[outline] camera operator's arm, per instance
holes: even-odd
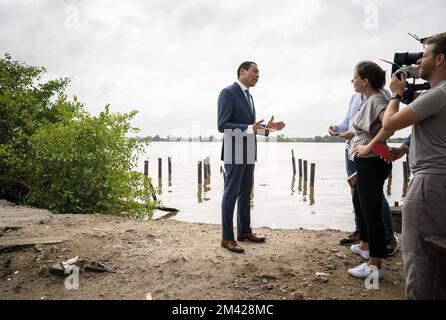
[[[389,138],[394,134],[394,131],[389,131],[382,128],[381,129],[375,137],[366,145],[359,145],[356,149],[356,154],[359,158],[360,157],[364,156],[371,152],[373,147],[375,144],[380,142],[385,141]],[[383,120],[384,114],[385,111],[382,111],[379,116],[381,121]]]
[[[407,127],[419,122],[418,116],[409,108],[405,108],[399,111],[400,99],[396,98],[391,100],[384,114],[383,123],[383,129],[390,131],[396,131]],[[403,73],[401,76],[401,80],[398,79],[394,73],[391,80],[390,87],[391,91],[396,95],[402,96],[404,94],[406,87],[406,79]]]
[[[409,153],[411,137],[411,135],[409,135],[400,147],[392,147],[391,146],[390,151],[394,159],[397,160],[404,156],[405,154]]]

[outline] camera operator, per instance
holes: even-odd
[[[385,112],[383,120],[383,128],[390,131],[397,130],[413,125],[409,157],[410,168],[414,175],[410,185],[403,209],[403,258],[406,283],[406,299],[446,299],[446,265],[444,253],[428,245],[425,241],[426,237],[433,236],[446,237],[446,210],[444,202],[446,191],[446,33],[440,33],[424,40],[424,54],[418,61],[419,67],[419,76],[429,82],[431,88],[423,93],[407,107],[399,111],[401,97],[406,89],[405,76],[400,80],[393,74],[390,88],[394,95]]]

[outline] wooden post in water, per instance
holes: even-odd
[[[207,161],[207,158],[203,159],[203,166],[204,180],[207,181],[208,179]]]
[[[162,179],[162,158],[158,158],[158,178],[161,179]]]
[[[296,181],[295,175],[292,176],[291,189],[291,195],[294,195],[295,189],[294,191],[295,183],[295,179]]]
[[[210,157],[206,157],[203,161],[204,167],[203,166],[204,172],[204,179],[206,180],[210,179],[211,175],[210,164]]]
[[[147,178],[149,178],[149,160],[146,160],[144,163],[144,176]],[[157,201],[156,193],[152,192],[152,197],[154,201]],[[152,183],[149,181],[150,188],[153,190],[154,189]],[[148,187],[145,182],[145,192],[148,192]]]
[[[202,161],[198,161],[198,184],[201,185],[202,183]]]
[[[198,161],[198,176],[197,195],[198,203],[202,203],[203,201],[202,195],[203,191],[202,187],[203,185],[203,173],[204,171],[205,179],[206,181],[206,168],[205,159],[202,163],[202,161]]]
[[[311,163],[310,179],[310,187],[314,187],[315,173],[315,163]]]
[[[301,191],[302,191],[302,159],[298,159],[299,171],[299,175],[298,190]]]
[[[168,186],[171,187],[172,185],[172,164],[171,157],[168,157]]]
[[[405,187],[408,183],[408,176],[407,163],[405,160],[403,163],[403,181]]]
[[[148,178],[149,165],[149,161],[147,159],[144,163],[144,176]]]
[[[410,165],[409,160],[409,156],[410,155],[406,154],[407,170],[408,174],[408,178],[410,178],[411,172],[410,173],[410,168],[409,163]]]
[[[171,177],[172,173],[172,166],[171,157],[168,157],[168,176]]]
[[[205,177],[203,183],[203,191],[205,194],[212,189],[209,188],[211,176],[210,178],[210,157],[206,157],[204,160],[204,173]],[[202,200],[206,201],[209,200],[205,198]]]
[[[158,158],[158,187],[159,187],[161,191],[162,189],[162,158]]]
[[[387,195],[390,196],[391,194],[392,178],[392,173],[391,171],[388,178],[387,191]]]
[[[292,148],[292,160],[293,176],[297,175],[296,174],[296,167],[295,158],[294,151]]]
[[[308,176],[307,171],[308,171],[307,164],[307,160],[304,160],[303,162],[304,178],[303,177],[304,182],[305,182],[309,181],[307,180]]]
[[[314,187],[311,187],[310,185],[310,193],[309,195],[310,203],[308,204],[313,205],[315,204],[314,191]]]
[[[299,178],[302,178],[302,159],[298,159],[299,171]]]
[[[403,162],[403,187],[402,196],[403,198],[406,197],[408,186],[409,180],[408,182],[408,177],[407,162]]]
[[[148,178],[148,171],[149,161],[147,160],[145,161],[144,162],[144,177],[147,178]],[[144,191],[146,195],[148,192],[148,186],[146,180],[144,180]]]
[[[210,179],[211,175],[211,168],[210,161],[210,157],[207,157],[208,171],[208,176]]]

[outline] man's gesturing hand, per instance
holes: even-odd
[[[274,116],[272,116],[272,117],[268,123],[267,126],[267,130],[268,128],[270,132],[273,131],[279,131],[281,130],[285,127],[285,123],[281,121],[279,122],[274,122]]]

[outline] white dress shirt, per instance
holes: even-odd
[[[250,89],[246,87],[246,86],[237,79],[236,82],[241,88],[247,100],[248,100],[248,98],[245,91]],[[247,132],[249,134],[254,134],[253,125],[248,125]],[[252,101],[251,102],[251,103],[254,109],[254,107]]]

